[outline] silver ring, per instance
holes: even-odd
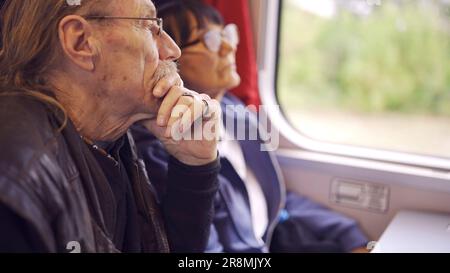
[[[205,109],[203,111],[202,116],[208,118],[210,118],[210,106],[208,100],[201,98],[201,99],[205,106]],[[190,92],[185,92],[181,95],[183,96],[192,97],[190,98],[197,99],[198,97],[197,95]]]
[[[193,93],[189,92],[185,92],[181,95],[183,96],[192,97],[194,100],[196,97]]]
[[[202,99],[202,101],[205,105],[206,106],[203,112],[203,117],[207,117],[208,118],[210,114],[209,115],[210,107],[209,103],[206,99]]]

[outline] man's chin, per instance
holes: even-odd
[[[152,107],[143,105],[136,110],[138,111],[135,111],[133,119],[137,122],[139,121],[146,120],[156,119],[157,115],[157,111],[155,110],[155,106]]]

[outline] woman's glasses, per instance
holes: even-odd
[[[216,30],[209,30],[200,38],[181,46],[181,49],[186,49],[184,48],[190,47],[199,43],[203,42],[208,49],[209,50],[216,53],[220,50],[224,38],[233,48],[236,48],[239,43],[239,38],[238,27],[234,24],[227,24],[222,31]]]

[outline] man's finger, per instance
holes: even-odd
[[[166,134],[165,135],[166,137],[170,137],[173,128],[176,122],[181,120],[185,113],[190,111],[190,108],[194,101],[195,100],[191,97],[187,96],[181,96],[175,106],[172,108],[169,120],[167,124]],[[181,123],[180,122],[177,126],[181,125]]]
[[[170,90],[172,87],[176,86],[181,87],[183,86],[183,82],[178,74],[174,74],[176,75],[172,75],[162,78],[164,79],[159,80],[153,90],[153,95],[157,98],[161,98],[165,96]]]
[[[175,87],[177,86],[170,88],[170,90],[164,98],[158,111],[157,124],[162,127],[166,126],[168,122],[171,117],[172,110],[177,103],[179,99],[183,94],[183,89],[180,87]]]
[[[184,134],[190,130],[198,119],[202,118],[203,108],[203,102],[198,100],[194,100],[189,109],[185,112],[181,118],[180,125],[181,126],[180,131],[181,134]]]

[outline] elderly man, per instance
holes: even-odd
[[[173,140],[173,132],[184,133],[203,119],[210,128],[218,124],[219,107],[216,101],[184,88],[173,63],[180,57],[180,50],[162,28],[162,21],[156,17],[156,9],[151,0],[126,0],[120,1],[98,0],[5,0],[1,8],[0,95],[0,245],[1,252],[138,252],[203,251],[207,242],[211,216],[212,201],[217,190],[217,174],[220,167],[217,157],[217,143],[215,138],[201,138],[197,140]],[[171,155],[168,173],[169,179],[165,195],[159,195],[147,177],[142,161],[137,158],[133,139],[128,129],[134,123],[141,123],[162,141]],[[175,111],[184,105],[184,111]],[[189,111],[196,108],[203,111]]]

